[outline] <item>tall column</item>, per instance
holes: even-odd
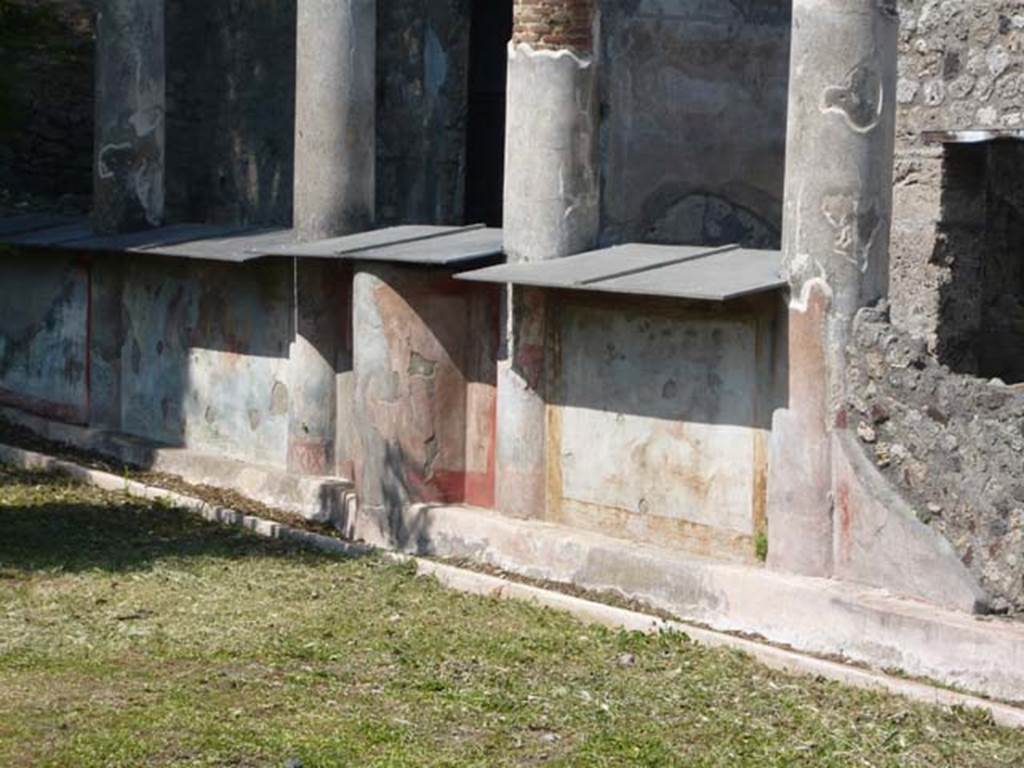
[[[776,414],[769,488],[769,564],[776,568],[813,575],[830,575],[832,565],[833,507],[829,432],[843,425],[847,341],[855,312],[887,295],[889,263],[888,252],[892,202],[898,27],[897,0],[794,0],[784,216],[783,259],[792,294],[789,309],[789,408]]]
[[[364,231],[373,224],[375,201],[375,143],[376,0],[299,0],[297,10],[297,49],[294,196],[294,223],[300,239],[312,240]]]
[[[594,47],[595,10],[593,0],[515,0],[513,41],[509,45],[504,208],[505,247],[510,263],[533,262],[563,257],[595,247],[599,223],[599,177],[596,160],[598,117]],[[498,414],[496,464],[496,503],[501,512],[520,517],[544,517],[546,513],[546,450],[545,359],[547,351],[545,292],[509,287],[505,321],[505,346],[498,370]]]
[[[165,131],[165,45],[163,0],[101,0],[97,16],[94,177],[94,226],[97,232],[108,234],[133,231],[162,225],[164,214]]]
[[[377,3],[373,0],[298,0],[296,48],[294,223],[299,240],[316,240],[367,231],[373,225],[375,197]],[[350,311],[351,276],[315,259],[295,259],[295,337],[289,356],[291,403],[289,411],[288,466],[291,471],[306,474],[329,474],[350,470],[351,455],[343,455],[351,442],[345,424],[339,431],[338,414],[350,414],[350,404],[337,401],[351,391],[351,363],[344,343],[345,315]]]

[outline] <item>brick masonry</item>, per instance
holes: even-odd
[[[563,49],[583,54],[591,52],[593,47],[594,0],[514,0],[514,23],[513,42],[528,44],[536,49],[551,50]]]

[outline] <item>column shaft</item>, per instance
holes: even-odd
[[[294,200],[294,224],[298,239],[308,241],[357,233],[372,228],[375,205],[375,178],[376,0],[299,0],[297,8],[297,42]],[[340,273],[315,260],[294,260],[296,336],[290,352],[291,394],[289,437],[289,469],[300,473],[325,474],[351,470],[350,427],[338,424],[338,414],[351,416],[351,402],[339,403],[339,396],[351,396],[350,366],[342,337],[345,331],[344,315],[350,311],[350,272]]]
[[[165,130],[165,63],[164,0],[102,0],[97,16],[94,183],[94,228],[101,233],[129,232],[162,225],[164,214]]]
[[[294,223],[300,239],[312,240],[364,231],[373,225],[375,201],[375,110],[376,0],[299,0],[297,14],[296,123],[295,134]]]
[[[775,415],[769,495],[769,562],[777,568],[815,575],[830,575],[832,564],[833,508],[829,432],[844,420],[842,410],[847,339],[855,311],[886,296],[888,283],[888,248],[891,217],[898,17],[895,0],[794,0],[784,217],[783,259],[791,290],[789,314],[789,408]]]
[[[515,7],[515,32],[509,51],[504,218],[505,247],[510,262],[532,262],[568,256],[596,246],[599,222],[599,176],[597,166],[598,108],[596,90],[596,67],[592,53],[593,5],[589,0],[549,0],[539,3],[517,0]],[[504,350],[498,368],[498,414],[496,460],[496,502],[499,509],[513,516],[543,518],[546,514],[546,480],[547,452],[545,371],[547,329],[546,293],[510,287],[506,305]]]

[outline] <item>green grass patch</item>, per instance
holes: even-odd
[[[0,765],[76,766],[322,766],[1018,766],[1024,764],[1024,733],[997,728],[982,713],[941,711],[883,695],[771,672],[738,653],[700,648],[679,635],[645,636],[588,626],[551,610],[453,593],[403,567],[372,557],[346,560],[305,552],[237,530],[212,526],[187,513],[80,486],[57,478],[0,470]]]

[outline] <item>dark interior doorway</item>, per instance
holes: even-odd
[[[501,226],[502,218],[507,66],[507,45],[512,35],[513,13],[511,0],[472,0],[466,159],[466,194],[465,215],[466,223],[482,222],[492,226]]]
[[[997,377],[1010,384],[1024,383],[1024,141],[999,140],[976,144],[950,144],[945,148],[941,233],[932,262],[949,267],[949,278],[940,288],[940,322],[938,330],[938,352],[940,360],[954,371],[987,378]]]

